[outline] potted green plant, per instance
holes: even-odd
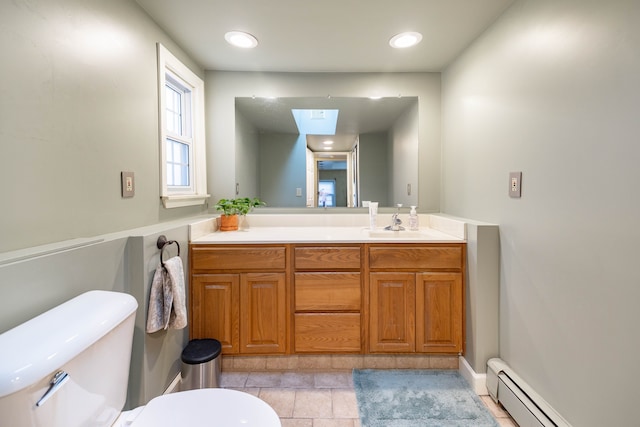
[[[244,197],[246,198],[228,199],[221,199],[215,204],[215,209],[222,212],[220,219],[221,222],[220,227],[220,231],[232,231],[238,229],[238,215],[247,215],[254,207],[266,205],[267,204],[256,197],[252,198]]]

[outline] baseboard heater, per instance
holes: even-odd
[[[493,400],[500,403],[520,427],[571,427],[571,425],[525,382],[500,358],[489,359],[486,380],[488,391]]]

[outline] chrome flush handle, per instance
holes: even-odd
[[[62,387],[70,377],[67,373],[61,370],[57,372],[51,380],[49,389],[47,391],[40,399],[36,404],[37,408],[38,407],[42,406],[54,393],[58,391],[60,387]]]

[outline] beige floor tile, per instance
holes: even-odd
[[[354,427],[354,419],[313,419],[313,427]]]
[[[245,387],[279,387],[281,383],[282,374],[278,372],[250,372],[248,375]]]
[[[275,410],[279,417],[284,418],[292,418],[296,394],[295,390],[276,388],[264,388],[259,391],[258,397],[270,405]]]
[[[293,418],[332,418],[332,405],[331,390],[318,390],[312,389],[310,390],[297,390],[296,395],[293,416]]]
[[[311,419],[289,418],[290,419],[285,418],[281,418],[281,421],[282,427],[313,427],[313,420]]]
[[[281,385],[282,387],[299,388],[305,388],[309,389],[314,387],[314,374],[310,373],[286,372],[282,374]]]
[[[352,372],[331,372],[329,373],[317,373],[314,375],[315,383],[315,388],[346,388],[353,387],[352,378]]]
[[[221,387],[226,388],[233,388],[244,387],[248,376],[248,372],[222,372],[221,377]]]
[[[358,418],[359,416],[355,391],[351,390],[337,389],[332,389],[333,415],[334,418]]]
[[[283,372],[275,371],[267,372],[263,370],[258,372],[236,371],[222,371],[221,387],[242,391],[257,396],[272,406],[281,419],[283,427],[361,427],[357,409],[357,401],[353,387],[352,375],[350,371],[335,371],[331,370],[324,372],[299,372],[287,370]],[[500,405],[495,404],[489,396],[480,396],[482,400],[501,427],[519,427]],[[441,365],[440,370],[458,359],[435,356],[436,365]],[[307,361],[321,364],[327,361],[322,357],[315,357]],[[382,364],[387,363],[386,356],[379,356],[372,359]]]

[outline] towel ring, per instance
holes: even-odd
[[[180,247],[179,243],[175,240],[167,240],[166,236],[161,234],[158,238],[157,242],[157,246],[161,251],[160,256],[160,260],[162,267],[166,266],[164,265],[163,256],[165,247],[169,245],[174,244],[177,246],[177,256],[180,256]]]

